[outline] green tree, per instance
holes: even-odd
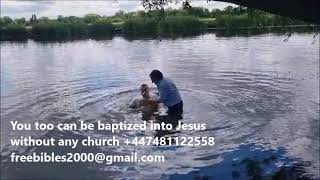
[[[12,19],[10,17],[6,16],[5,16],[1,18],[0,19],[0,24],[1,26],[5,26],[11,24],[12,23]]]
[[[79,23],[83,21],[81,18],[74,16],[68,16],[70,17],[65,17],[64,20],[64,22],[71,23]]]
[[[62,22],[64,21],[64,17],[62,15],[58,15],[57,20],[57,21]]]
[[[49,22],[51,20],[47,17],[41,17],[41,19],[40,17],[38,21],[41,22]]]
[[[210,15],[210,14],[209,10],[201,7],[191,7],[193,8],[188,8],[187,11],[189,15],[200,17],[209,17]]]
[[[18,18],[20,19],[16,19],[13,21],[17,24],[21,25],[25,25],[26,23],[26,19],[24,18]]]
[[[124,17],[125,16],[125,12],[121,10],[117,12],[116,11],[115,16],[121,17]]]
[[[83,21],[86,23],[93,23],[100,19],[102,17],[96,14],[88,14],[84,16]]]
[[[137,14],[137,16],[141,17],[145,17],[147,13],[144,11],[138,11]]]
[[[20,39],[26,39],[28,37],[28,33],[25,27],[21,25],[15,24],[10,24],[5,27],[7,28],[1,28],[0,31],[0,39],[3,40]]]
[[[35,14],[32,14],[31,18],[30,19],[30,24],[33,24],[37,22],[37,19]]]

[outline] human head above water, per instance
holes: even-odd
[[[140,87],[140,91],[142,96],[144,99],[148,99],[150,97],[149,94],[149,88],[147,84],[142,84]]]
[[[154,83],[156,83],[163,79],[163,74],[158,70],[153,70],[150,74],[151,81]]]

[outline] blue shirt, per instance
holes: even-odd
[[[160,103],[163,103],[165,106],[170,107],[179,103],[182,101],[179,91],[173,81],[167,78],[163,78],[163,79],[156,83],[159,92],[159,96],[157,101]]]

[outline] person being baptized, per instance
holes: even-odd
[[[132,101],[129,106],[130,108],[134,108],[143,112],[148,113],[152,113],[157,112],[159,108],[159,104],[156,102],[156,98],[150,95],[149,88],[147,84],[142,84],[140,87],[140,91],[142,98],[139,98]]]

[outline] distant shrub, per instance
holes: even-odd
[[[83,37],[88,37],[89,35],[88,25],[84,23],[68,23],[67,25],[66,23],[66,28],[68,28],[70,32],[71,37],[77,38],[76,37],[82,38]]]
[[[238,15],[232,16],[226,15],[218,16],[216,19],[216,23],[217,27],[231,28],[242,27],[248,27],[255,26],[256,23],[245,14],[243,15]]]
[[[0,27],[3,27],[12,23],[13,21],[10,17],[6,16],[2,17],[0,17]]]
[[[189,15],[199,17],[209,17],[210,15],[210,11],[208,9],[201,7],[190,7],[192,8],[187,8],[186,11],[187,11]]]
[[[201,18],[200,21],[204,23],[207,27],[208,28],[216,28],[217,25],[216,24],[215,18]]]
[[[118,17],[113,17],[115,18],[112,18],[111,22],[113,23],[117,23],[125,21],[123,19]]]
[[[76,22],[70,23],[72,22],[64,23],[66,22],[53,21],[44,23],[40,23],[36,24],[32,27],[32,35],[38,38],[43,39],[52,39],[73,38],[80,38],[92,36],[92,37],[99,36],[111,36],[113,32],[113,26],[110,21],[103,20],[99,20],[89,25],[83,22]]]
[[[186,10],[178,9],[170,9],[166,11],[166,15],[169,16],[188,16],[188,12]]]
[[[1,27],[0,32],[1,40],[21,39],[25,39],[28,38],[28,32],[26,28],[24,26],[16,24],[10,24],[5,27]]]
[[[111,36],[113,34],[113,30],[114,28],[111,22],[106,20],[100,20],[102,21],[98,21],[94,23],[90,26],[90,28],[89,33],[90,31],[90,36],[98,37],[101,36]]]
[[[26,23],[26,19],[24,18],[18,18],[20,19],[15,19],[14,22],[16,24],[23,25],[23,27]]]
[[[241,14],[242,15],[225,15],[217,16],[216,20],[215,24],[216,23],[217,27],[223,27],[229,29],[243,27],[256,27],[275,26],[298,25],[304,25],[308,24],[302,21],[296,20],[280,16],[273,15],[265,13],[261,13],[260,11],[253,11],[253,12]]]
[[[153,34],[158,32],[158,23],[156,19],[152,18],[133,17],[130,18],[124,22],[123,26],[123,30],[125,34]]]
[[[206,27],[204,23],[202,22],[197,18],[193,16],[169,16],[160,22],[160,32],[164,34],[183,34],[199,32],[203,31],[205,28]]]
[[[89,14],[85,15],[82,19],[85,23],[93,23],[97,21],[101,18],[101,16],[94,14]]]
[[[108,37],[112,36],[114,32],[123,32],[125,35],[142,36],[150,37],[150,35],[155,37],[159,35],[195,35],[209,28],[227,29],[226,32],[240,31],[244,30],[249,31],[252,29],[262,29],[267,26],[279,26],[274,29],[284,31],[288,30],[292,31],[295,29],[281,28],[290,25],[310,25],[312,24],[297,20],[268,13],[263,11],[247,8],[241,6],[237,7],[228,6],[224,10],[214,9],[211,12],[207,9],[200,7],[183,6],[185,8],[175,9],[170,8],[166,9],[159,9],[148,11],[143,11],[129,12],[119,11],[113,16],[102,16],[94,14],[88,14],[83,17],[70,16],[66,17],[60,15],[55,20],[44,17],[37,19],[34,14],[30,20],[23,18],[13,20],[8,16],[0,17],[0,24],[1,40],[6,39],[16,39],[30,37],[45,39],[57,39],[93,37],[103,38],[103,36]],[[310,31],[313,27],[309,26],[304,28],[300,28],[299,32],[303,30]]]
[[[67,27],[67,25],[66,23],[56,22],[42,22],[32,26],[32,35],[38,38],[45,39],[59,39],[67,37],[71,37],[71,29]]]

